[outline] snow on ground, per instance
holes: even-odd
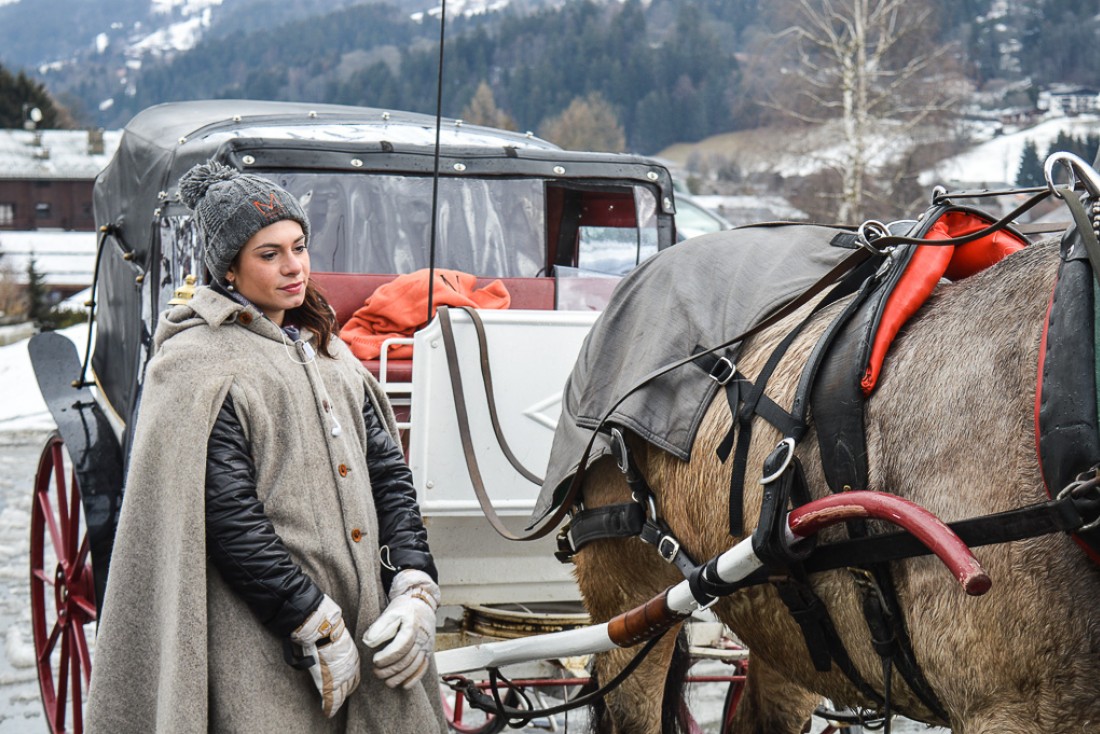
[[[38,387],[28,352],[28,338],[9,345],[0,347],[0,385],[4,385],[3,396],[0,400],[0,432],[29,431],[49,431],[55,424],[47,409]],[[59,332],[74,341],[77,345],[79,354],[83,354],[87,331],[87,325],[77,325]],[[2,549],[0,549],[0,566],[2,566]]]

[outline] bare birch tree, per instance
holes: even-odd
[[[797,0],[784,6],[786,27],[770,39],[773,46],[767,60],[771,72],[764,75],[766,104],[783,115],[806,124],[836,126],[839,152],[831,164],[839,181],[839,192],[828,192],[840,221],[856,221],[864,217],[870,201],[890,197],[899,182],[913,174],[901,164],[914,161],[913,146],[919,142],[922,128],[934,123],[942,124],[956,110],[962,93],[961,75],[956,73],[955,49],[936,40],[933,13],[929,5],[918,0]]]

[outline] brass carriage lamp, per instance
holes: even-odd
[[[193,296],[195,292],[197,280],[196,276],[192,274],[188,274],[185,278],[185,282],[175,290],[173,297],[168,301],[168,305],[177,305],[186,304]]]

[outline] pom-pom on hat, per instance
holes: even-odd
[[[309,220],[300,204],[292,195],[268,179],[241,172],[212,160],[195,166],[180,178],[178,189],[182,202],[192,210],[204,240],[204,257],[206,266],[217,282],[224,282],[226,273],[241,247],[259,230],[278,221],[286,219],[297,221],[309,238]]]

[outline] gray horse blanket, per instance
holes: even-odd
[[[700,236],[658,253],[627,275],[614,291],[610,302],[586,339],[566,385],[545,479],[528,527],[534,526],[560,504],[594,430],[614,404],[650,373],[694,353],[720,344],[748,329],[796,297],[852,252],[833,243],[835,237],[850,230],[805,224],[774,224],[749,227]],[[687,461],[700,423],[719,385],[705,369],[692,362],[658,378],[628,397],[611,414],[607,421],[626,427],[653,445]],[[602,433],[594,442],[588,461],[610,453],[610,445]],[[733,345],[722,356],[735,361],[738,345]]]

